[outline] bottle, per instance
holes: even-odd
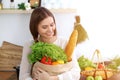
[[[10,0],[10,8],[13,9],[15,8],[14,0]]]
[[[26,10],[30,10],[31,9],[31,5],[29,1],[25,3],[25,8]]]

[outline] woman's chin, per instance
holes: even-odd
[[[46,37],[49,38],[49,39],[55,37],[53,35],[50,35]]]

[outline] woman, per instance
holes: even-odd
[[[31,43],[40,41],[44,42],[51,43],[55,44],[59,46],[63,49],[64,49],[67,43],[67,40],[64,40],[64,39],[57,36],[56,28],[55,19],[52,13],[47,9],[43,7],[38,7],[40,8],[37,8],[32,12],[30,22],[30,30],[33,37],[34,41],[29,41],[31,42],[26,43],[23,50],[23,54],[21,63],[20,68],[20,74],[19,79],[22,80],[79,80],[80,76],[80,69],[76,59],[74,55],[72,59],[74,63],[74,64],[73,68],[70,71],[62,73],[62,74],[55,76],[51,76],[45,71],[39,68],[36,69],[38,69],[37,72],[34,72],[34,76],[35,75],[33,79],[31,78],[30,74],[31,70],[31,66],[32,66],[28,61],[27,57],[28,55],[31,51],[30,46],[33,44]]]

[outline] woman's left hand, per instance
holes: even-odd
[[[33,79],[38,80],[49,80],[50,76],[48,73],[40,68],[37,68],[36,72],[33,73],[34,75]]]

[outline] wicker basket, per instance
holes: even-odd
[[[99,76],[103,76],[101,77],[105,80],[109,80],[107,79],[110,78],[112,75],[113,77],[114,71],[115,70],[107,69],[105,66],[105,64],[103,60],[102,62],[102,58],[99,50],[96,49],[93,55],[92,60],[92,62],[96,53],[97,55],[98,61],[96,62],[97,66],[96,69],[92,70],[84,71],[81,72],[81,76],[87,77],[88,76],[94,76],[92,77]],[[103,65],[105,67],[101,69],[100,68],[99,70],[98,65],[99,63]]]
[[[96,70],[87,71],[83,71],[82,70],[81,75],[87,77],[87,76],[91,76],[95,77],[96,76],[100,76],[98,75],[102,76],[103,79],[106,80],[111,77],[114,73],[114,71],[112,70],[103,69],[105,70],[98,69],[94,69]]]

